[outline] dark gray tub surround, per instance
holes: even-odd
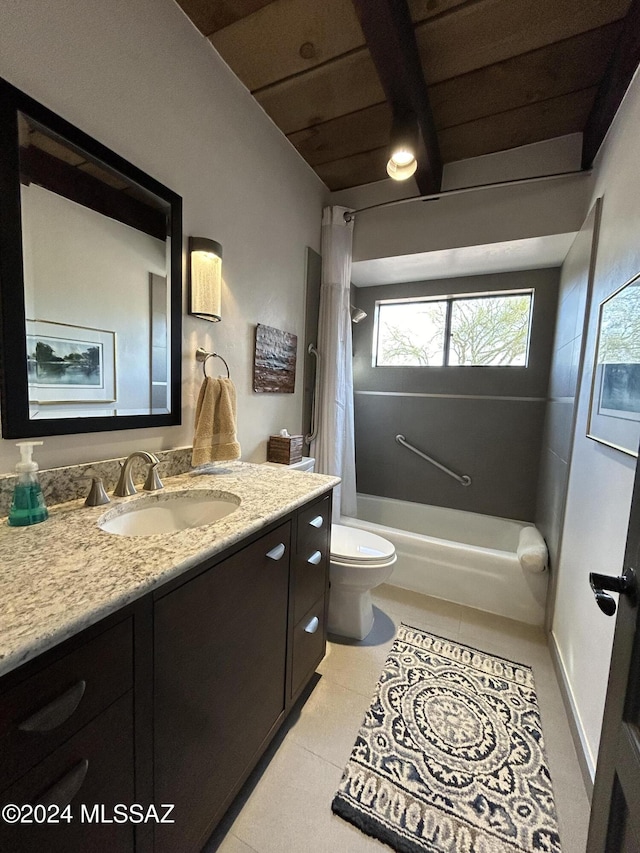
[[[538,471],[555,321],[559,271],[555,268],[407,283],[356,289],[357,303],[369,316],[353,327],[356,464],[358,492],[448,507],[521,520],[532,520],[535,515]],[[372,367],[372,345],[376,300],[488,292],[534,288],[534,305],[528,367]],[[410,443],[455,471],[472,477],[472,486],[465,487],[394,441],[400,432]]]

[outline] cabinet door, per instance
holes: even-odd
[[[252,766],[268,734],[284,712],[290,529],[289,522],[156,602],[154,620],[155,650],[154,701],[155,727],[155,803],[175,803],[175,824],[156,829],[156,851],[198,851],[229,803],[230,796]]]
[[[123,822],[127,815],[115,815],[116,804],[128,806],[135,802],[134,780],[133,693],[128,692],[34,768],[0,796],[0,806],[10,803],[26,807],[21,811],[26,823],[0,823],[0,852],[7,853],[68,853],[72,851],[89,851],[96,853],[134,853],[134,822]]]

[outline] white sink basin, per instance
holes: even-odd
[[[234,512],[240,504],[240,498],[230,493],[199,489],[161,493],[143,496],[108,511],[98,519],[98,525],[102,530],[114,534],[126,536],[145,536],[171,533],[204,526],[211,524]]]

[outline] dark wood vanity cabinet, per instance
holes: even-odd
[[[206,562],[0,680],[0,805],[70,804],[73,820],[52,825],[0,824],[1,853],[82,853],[86,850],[114,853],[190,853],[201,849],[311,677],[325,650],[330,534],[331,495],[326,495]],[[172,803],[171,823],[119,823],[112,819],[115,804],[161,807]],[[81,820],[81,814],[108,819],[94,824]]]
[[[155,827],[155,853],[189,853],[200,849],[232,801],[325,654],[331,499],[329,494],[296,511],[289,520],[156,601],[154,611],[154,801],[175,803],[175,825]]]
[[[285,687],[291,522],[286,523],[156,602],[154,616],[155,677],[154,682],[154,759],[155,801],[175,804],[175,824],[156,828],[156,853],[198,850],[228,806],[233,794],[285,712]]]

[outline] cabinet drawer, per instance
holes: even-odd
[[[326,633],[325,620],[325,599],[322,595],[295,626],[293,630],[293,650],[292,673],[291,695],[294,696],[322,659],[325,652]]]
[[[0,697],[0,790],[5,787],[40,761],[121,695],[131,689],[133,678],[132,647],[133,638],[132,619],[127,619],[30,677]]]
[[[318,598],[325,593],[329,566],[330,530],[330,501],[328,497],[299,512],[297,524],[296,553],[293,563],[293,623],[297,623]]]
[[[95,853],[127,853],[134,850],[134,825],[130,823],[102,823],[82,821],[81,805],[85,805],[90,815],[96,804],[103,804],[105,819],[113,814],[113,806],[119,803],[128,805],[134,802],[133,692],[129,692],[91,722],[0,796],[0,804],[33,805],[48,806],[47,817],[57,815],[56,806],[62,810],[69,803],[71,820],[40,824],[35,822],[38,811],[34,813],[34,824],[2,824],[0,832],[0,852],[5,853],[33,853],[40,850],[49,853],[69,853],[73,851],[91,851]]]
[[[297,522],[297,551],[301,553],[307,551],[312,552],[317,549],[325,549],[329,543],[329,534],[331,521],[330,514],[330,496],[326,496],[298,513]]]

